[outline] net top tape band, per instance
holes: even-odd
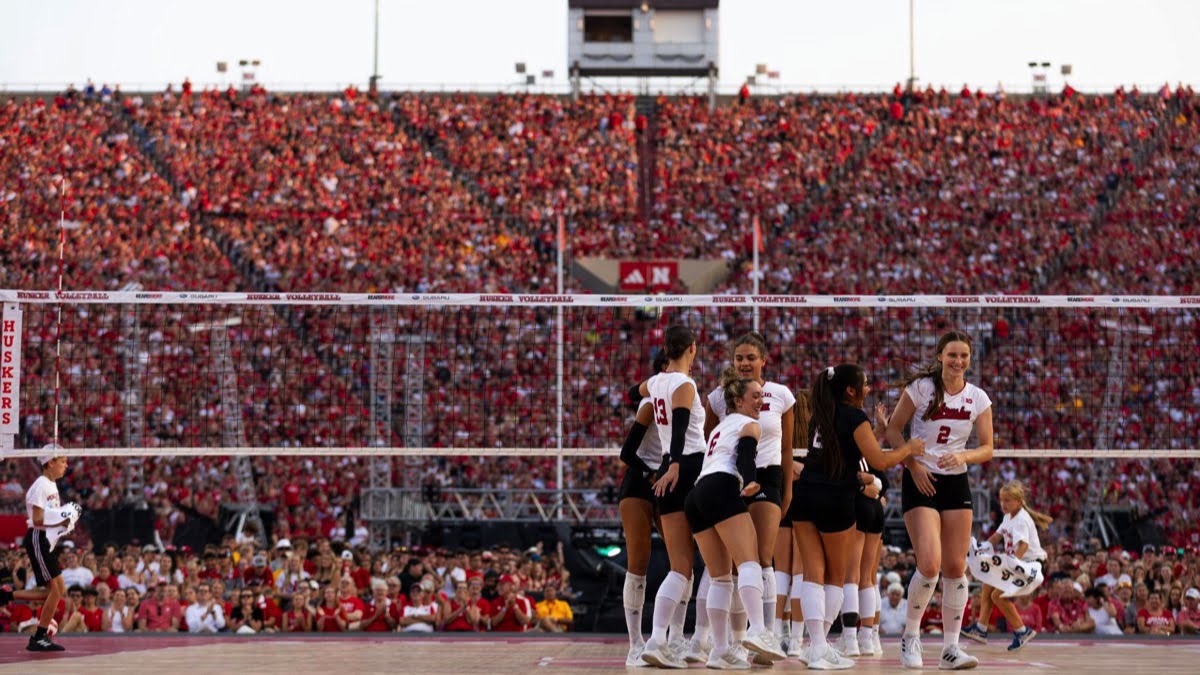
[[[875,295],[703,295],[481,294],[333,293],[229,293],[207,292],[60,291],[0,290],[0,302],[39,304],[67,303],[72,304],[325,305],[366,306],[551,306],[707,307],[716,306],[815,307],[1001,307],[1005,306],[1094,308],[1129,307],[1163,308],[1200,307],[1200,296],[932,295],[879,296]]]
[[[452,457],[557,457],[561,452],[556,448],[518,447],[491,448],[487,447],[318,447],[168,447],[146,448],[68,448],[64,451],[69,458],[94,457],[182,457],[209,456],[258,456],[281,457],[308,456],[409,457],[447,456]],[[1104,458],[1132,460],[1171,459],[1200,459],[1200,449],[996,449],[994,459]],[[561,455],[565,457],[617,457],[620,451],[619,447],[594,447],[590,448],[562,448]],[[18,449],[3,452],[3,458],[35,457],[45,451],[38,449]],[[795,451],[795,456],[805,456],[806,450]]]

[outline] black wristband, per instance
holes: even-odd
[[[739,438],[737,442],[736,449],[737,454],[736,465],[738,471],[742,478],[743,486],[755,481],[757,472],[755,459],[757,454],[758,440],[752,437],[745,436]]]
[[[640,392],[641,383],[639,383],[634,385],[629,391],[627,395],[629,405],[638,405],[643,397]]]
[[[669,456],[672,462],[677,462],[682,458],[686,443],[686,437],[691,418],[691,410],[687,408],[673,408],[671,424],[672,429],[671,440],[669,451]]]

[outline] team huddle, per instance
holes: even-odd
[[[796,395],[785,385],[763,378],[769,360],[766,340],[755,331],[735,340],[719,386],[703,398],[690,374],[697,352],[696,337],[687,327],[667,328],[651,377],[628,392],[638,412],[620,453],[627,470],[621,484],[619,508],[630,553],[623,597],[630,642],[627,665],[685,669],[688,663],[704,663],[712,669],[744,669],[794,656],[815,671],[853,668],[851,657],[882,656],[876,621],[880,604],[877,575],[884,520],[887,469],[903,464],[902,508],[918,564],[909,586],[906,628],[901,643],[901,663],[908,668],[923,668],[919,623],[940,579],[945,623],[940,669],[971,669],[979,663],[958,645],[970,586],[966,570],[974,511],[966,465],[988,462],[993,454],[992,410],[988,394],[965,380],[971,354],[971,339],[956,331],[939,338],[934,362],[909,377],[895,411],[876,405],[874,425],[862,408],[870,391],[863,368],[845,363],[817,372],[810,392]],[[651,637],[644,643],[641,630],[651,532],[656,526],[666,544],[671,570],[656,593]],[[1001,528],[994,539],[1033,564],[1041,550],[1031,526]],[[705,565],[696,593],[696,628],[690,641],[682,634],[697,547]],[[1030,517],[1022,495],[1005,503],[1006,521]],[[1018,625],[1010,650],[1019,649],[1036,634]],[[1007,611],[1005,588],[985,587],[985,595]],[[827,634],[840,615],[842,641],[831,645]],[[965,448],[974,433],[975,448]]]

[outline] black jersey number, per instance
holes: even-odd
[[[669,420],[665,403],[662,399],[654,399],[653,403],[655,414],[655,420],[657,425],[661,426],[665,426],[669,424]]]
[[[714,453],[716,447],[720,436],[720,432],[715,432],[710,441],[708,450],[707,455],[710,456]]]

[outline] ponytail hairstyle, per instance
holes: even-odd
[[[865,382],[865,371],[857,364],[841,364],[835,367],[826,368],[818,373],[812,388],[812,436],[820,434],[821,444],[819,448],[814,447],[810,436],[807,466],[821,466],[830,478],[840,479],[846,468],[838,441],[836,427],[836,405],[845,399],[846,388],[861,389]]]
[[[659,349],[652,360],[651,376],[662,373],[666,368],[668,366],[669,360],[664,349]]]
[[[683,357],[691,346],[696,342],[695,334],[687,327],[680,325],[673,325],[666,330],[664,336],[664,346],[663,350],[669,360],[676,360]]]
[[[795,394],[796,401],[793,407],[793,449],[803,448],[807,449],[809,432],[810,420],[812,413],[809,392],[799,389]]]
[[[1009,496],[1021,504],[1021,508],[1032,518],[1037,528],[1044,531],[1054,519],[1048,515],[1035,510],[1028,505],[1026,500],[1027,494],[1027,488],[1019,481],[1015,480],[1009,482],[1002,486],[1000,492]]]
[[[945,392],[942,376],[942,364],[935,357],[934,362],[930,365],[916,370],[904,380],[902,387],[906,387],[923,378],[931,378],[934,388],[934,393],[927,408],[922,415],[922,420],[930,420],[933,416],[943,405]],[[955,330],[943,334],[937,342],[935,355],[941,355],[947,345],[952,342],[963,342],[973,351],[973,340],[963,332]]]
[[[721,386],[726,406],[727,412],[733,413],[736,407],[735,403],[737,399],[742,398],[746,393],[747,385],[754,380],[742,377],[734,365],[728,365],[722,372]]]

